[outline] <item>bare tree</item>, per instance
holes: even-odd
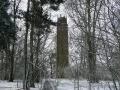
[[[85,55],[86,54],[87,54],[86,56],[88,71],[89,77],[88,75],[88,80],[93,83],[96,82],[98,82],[96,75],[96,48],[97,50],[96,45],[96,40],[95,36],[96,38],[97,26],[97,22],[99,18],[100,13],[102,5],[102,1],[100,0],[93,0],[95,1],[87,0],[75,0],[73,1],[68,1],[67,5],[66,5],[68,10],[69,11],[67,11],[70,17],[75,25],[75,27],[79,29],[82,34],[82,38],[83,37],[85,38],[83,42],[85,43],[83,44],[87,46],[84,47],[86,51]],[[69,7],[71,8],[68,8]]]

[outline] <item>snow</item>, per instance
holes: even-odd
[[[10,82],[4,81],[0,81],[0,90],[19,90],[21,88],[17,86],[19,85],[18,84],[17,82]],[[20,82],[19,82],[20,85],[22,83]]]
[[[60,79],[56,80],[50,80],[51,84],[53,84],[54,87],[55,85],[56,84],[57,86],[57,90],[74,90],[78,90],[78,89],[74,89],[76,88],[73,86],[77,86],[73,83],[75,83],[74,80],[63,79]],[[0,81],[0,90],[22,90],[22,81],[6,82],[8,81]],[[105,90],[110,90],[108,83],[108,81],[101,81],[100,83],[96,84],[91,84],[91,90]],[[85,80],[80,80],[79,85],[79,89],[80,90],[90,90],[89,87],[90,89],[90,84]],[[41,90],[40,84],[35,84],[36,88],[32,88],[29,90]],[[112,82],[109,82],[111,87],[111,90],[115,90],[113,88],[113,86]],[[57,85],[56,83],[54,82],[57,82]]]

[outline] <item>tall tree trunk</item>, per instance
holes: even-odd
[[[10,55],[11,53],[10,58],[10,74],[9,81],[12,82],[13,82],[14,78],[14,55],[15,49],[14,51],[15,45],[15,36],[12,44],[12,49]],[[16,5],[16,0],[14,0],[14,7],[13,5],[14,9],[14,29],[16,32],[16,7],[15,9]]]
[[[9,72],[10,64],[9,66],[10,58],[10,51],[9,47],[8,49],[9,45],[5,45],[7,46],[5,50],[6,55],[5,62],[5,68],[4,66],[5,70],[5,73],[4,80],[9,80]]]
[[[95,45],[94,38],[93,40],[92,36],[88,35],[87,39],[88,38],[87,40],[88,44],[88,49],[89,47],[88,52],[88,68],[89,72],[88,73],[89,75],[88,80],[92,83],[93,83],[97,82],[96,73],[96,58]]]
[[[12,82],[13,82],[14,78],[14,48],[15,40],[12,46],[12,49],[10,57],[10,74],[9,81]]]
[[[30,87],[35,87],[34,82],[34,72],[33,59],[33,38],[34,28],[34,24],[33,22],[31,26],[30,39],[30,64],[29,62],[30,68],[29,70],[30,74],[30,79],[29,77],[30,81]]]
[[[30,78],[29,76],[30,82],[30,87],[35,87],[34,82],[34,76],[35,78],[34,73],[34,66],[32,65],[35,65],[33,61],[34,61],[33,58],[33,52],[34,54],[33,49],[33,40],[34,30],[35,16],[35,4],[34,0],[32,0],[32,9],[31,7],[32,13],[32,19],[31,26],[30,39],[30,61],[29,65],[30,69],[29,67]]]
[[[39,62],[39,54],[40,42],[41,38],[40,40],[40,31],[38,32],[37,41],[36,54],[36,59],[35,66],[37,66],[38,66]],[[39,82],[40,76],[40,70],[36,67],[35,68],[34,74],[36,74],[36,77],[35,82]]]
[[[94,41],[95,35],[94,37],[95,33],[94,35],[95,31],[94,29],[92,32],[91,27],[91,0],[87,0],[87,7],[86,5],[87,9],[87,20],[88,18],[87,27],[87,31],[88,29],[87,33],[87,37],[88,51],[88,71],[89,69],[88,73],[89,75],[88,76],[88,80],[92,83],[98,82],[97,81],[96,76],[96,61],[95,46],[95,39]]]
[[[1,51],[0,55],[1,53],[1,58],[0,56],[1,60],[1,65],[0,63],[1,67],[0,70],[1,68],[1,80],[3,80],[4,72],[4,51]]]
[[[26,22],[25,26],[26,24],[26,29],[24,43],[24,77],[23,86],[24,90],[28,90],[29,89],[27,83],[28,85],[27,78],[27,68],[28,70],[27,65],[28,65],[27,58],[27,43],[28,39],[27,41],[28,35],[29,25],[28,20],[29,16],[28,18],[29,14],[30,2],[30,0],[28,0],[27,5],[27,11],[25,16]]]

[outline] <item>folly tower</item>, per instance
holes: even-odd
[[[64,17],[60,17],[59,19],[58,17],[57,28],[57,77],[59,78],[63,78],[64,76],[64,68],[67,67],[69,62],[68,61],[68,30],[67,19]]]

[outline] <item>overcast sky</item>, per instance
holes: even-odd
[[[49,14],[51,14],[51,17],[53,21],[57,21],[57,18],[61,16],[65,16],[64,7],[63,5],[60,5],[60,10],[58,11],[49,10]],[[25,10],[26,10],[27,6],[27,0],[22,0],[20,5],[20,9]]]

